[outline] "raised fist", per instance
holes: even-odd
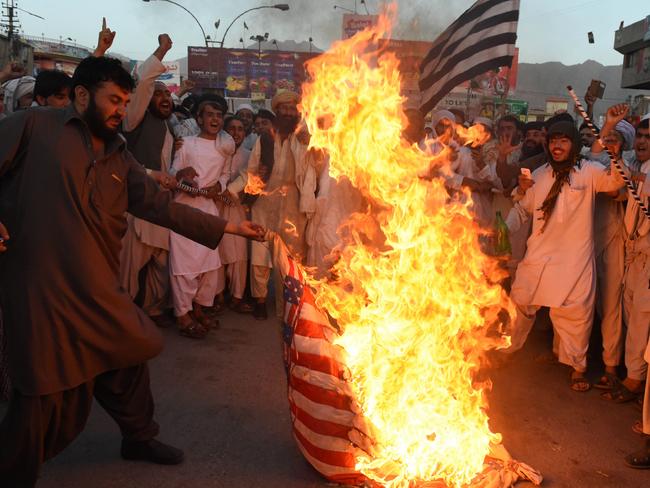
[[[173,44],[171,39],[169,35],[165,33],[164,34],[160,34],[158,37],[159,47],[165,51],[165,52],[170,50],[171,49]]]

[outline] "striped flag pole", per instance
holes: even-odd
[[[209,193],[208,190],[196,188],[186,184],[178,182],[176,188],[177,189],[187,193],[205,197],[209,197]],[[216,195],[215,199],[223,203],[228,206],[232,206],[232,201],[226,197],[222,195]]]
[[[638,194],[634,184],[626,174],[619,160],[602,141],[598,132],[581,103],[578,97],[570,84],[567,88],[570,94],[573,99],[577,109],[583,119],[588,126],[592,133],[598,140],[601,145],[606,151],[610,159],[611,160],[624,181],[629,193],[636,201],[647,218],[650,219],[650,212],[643,202],[641,198]]]

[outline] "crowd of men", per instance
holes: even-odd
[[[280,234],[293,256],[322,273],[328,269],[328,256],[337,243],[336,227],[364,203],[350,186],[329,177],[327,156],[308,148],[309,136],[298,115],[299,94],[287,91],[276,94],[269,110],[244,104],[232,109],[223,97],[210,93],[196,95],[189,81],[175,95],[158,79],[165,70],[162,60],[173,45],[168,35],[159,35],[157,49],[138,68],[135,81],[118,61],[105,56],[116,34],[103,25],[95,53],[80,64],[73,77],[54,70],[24,77],[20,65],[8,64],[0,73],[0,249],[0,294],[4,323],[0,330],[0,393],[12,399],[0,429],[0,476],[16,486],[34,486],[42,463],[62,450],[82,429],[94,396],[116,421],[123,432],[122,457],[171,464],[183,461],[182,451],[158,442],[146,361],[159,353],[162,346],[158,327],[175,326],[183,337],[201,340],[220,324],[217,317],[227,307],[265,321],[270,281],[274,281],[277,314],[282,314],[280,284],[273,272],[269,244],[262,239],[266,230]],[[480,144],[463,145],[460,127],[469,126],[463,113],[435,111],[428,122],[417,109],[405,109],[404,144],[417,144],[433,161],[425,177],[444,177],[450,198],[471,199],[471,209],[479,226],[493,228],[497,211],[506,216],[513,253],[507,263],[512,279],[510,294],[518,312],[511,329],[513,353],[524,345],[540,307],[548,307],[555,336],[553,351],[556,360],[571,367],[570,388],[579,392],[600,387],[604,398],[616,403],[637,401],[645,410],[635,430],[650,436],[650,394],[646,381],[650,349],[650,223],[639,203],[649,205],[645,177],[650,171],[650,116],[632,124],[625,105],[610,106],[598,137],[565,112],[544,121],[522,124],[516,116],[505,115],[496,122],[479,116],[472,120],[486,135]],[[593,386],[586,376],[588,347],[595,315],[599,316],[605,372]],[[625,458],[630,467],[650,467],[650,441],[644,449]],[[610,155],[621,164],[641,199],[632,197]],[[37,369],[30,360],[42,358]],[[623,363],[627,375],[618,377]]]

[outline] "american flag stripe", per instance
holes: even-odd
[[[340,409],[313,401],[294,389],[291,388],[290,397],[299,409],[300,408],[310,413],[315,418],[351,427],[354,427],[354,418],[356,414],[350,410]]]
[[[341,395],[334,391],[326,389],[295,377],[293,374],[290,379],[291,385],[293,389],[299,392],[312,401],[338,409],[345,410],[350,409],[351,400],[349,396]]]
[[[345,374],[344,370],[339,368],[341,367],[330,358],[303,352],[298,352],[295,348],[291,348],[290,359],[293,364],[307,367],[320,372],[341,378],[343,378]]]
[[[295,377],[309,382],[322,388],[338,392],[344,395],[354,396],[348,383],[340,378],[328,373],[324,373],[299,365],[294,365],[291,370],[292,377]]]
[[[312,444],[320,448],[341,452],[349,452],[350,449],[354,447],[349,439],[325,435],[314,432],[301,422],[297,420],[294,423],[294,428],[306,439]]]
[[[296,406],[296,404],[290,401],[291,412],[296,420],[301,422],[314,432],[329,437],[337,437],[343,439],[348,439],[348,433],[351,429],[351,425],[343,425],[338,423],[316,418],[311,415],[306,411]]]
[[[333,361],[341,362],[342,356],[342,352],[335,346],[323,339],[314,339],[300,335],[297,331],[294,337],[295,349],[298,353],[305,353],[323,356],[328,358]]]
[[[519,0],[478,0],[443,32],[434,42],[432,48],[421,63],[419,84],[422,98],[421,112],[426,113],[433,109],[441,99],[455,87],[461,83],[490,70],[511,64],[515,51],[516,31],[519,14]]]
[[[344,467],[354,469],[356,462],[354,452],[342,452],[331,449],[333,448],[324,449],[313,444],[296,429],[294,427],[294,435],[302,446],[313,456],[317,458],[322,462],[331,466]]]

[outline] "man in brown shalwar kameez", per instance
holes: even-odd
[[[14,388],[6,416],[0,424],[0,484],[4,487],[34,486],[42,463],[64,449],[84,428],[94,397],[119,425],[123,436],[121,457],[165,464],[178,464],[183,458],[182,451],[154,440],[159,430],[153,419],[154,406],[146,361],[160,353],[163,341],[157,328],[120,286],[118,279],[120,244],[127,227],[125,212],[165,227],[214,249],[225,232],[258,239],[263,229],[248,222],[236,225],[172,201],[172,192],[161,190],[129,152],[118,132],[134,81],[117,60],[99,57],[83,60],[73,76],[72,105],[59,111],[43,108],[22,111],[0,122],[0,223],[0,290],[0,308],[3,312],[10,376]]]

